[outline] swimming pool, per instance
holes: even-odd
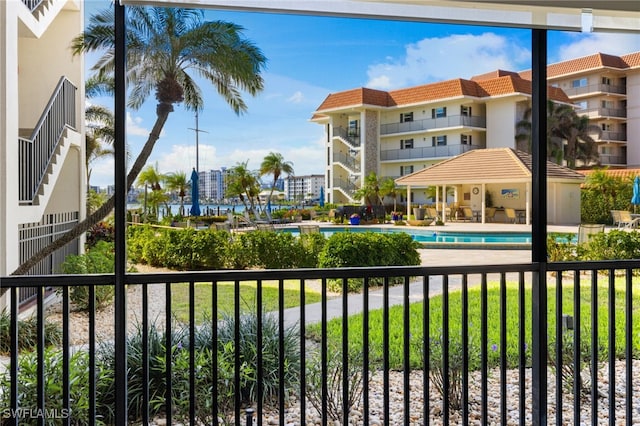
[[[462,232],[458,231],[454,232],[429,229],[403,228],[357,227],[328,226],[326,227],[321,227],[320,231],[327,237],[337,232],[361,232],[392,233],[403,232],[411,235],[414,240],[418,242],[425,248],[466,248],[519,249],[531,249],[531,233],[523,232]],[[289,231],[297,235],[298,229],[290,229]]]

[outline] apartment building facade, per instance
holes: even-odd
[[[325,181],[325,176],[320,174],[314,174],[312,175],[288,176],[284,179],[284,187],[285,199],[291,201],[305,201],[318,200]]]
[[[456,79],[387,92],[364,88],[330,94],[315,112],[312,120],[326,127],[325,185],[327,202],[338,203],[360,202],[352,195],[362,184],[366,176],[374,172],[380,177],[396,178],[407,175],[447,159],[474,149],[514,147],[516,123],[522,119],[530,105],[532,83],[513,72],[497,71],[470,80]],[[549,87],[549,97],[555,101],[569,103],[569,99],[561,90]],[[429,197],[424,190],[411,195],[415,203],[426,203]]]
[[[531,71],[517,72],[499,70],[467,79],[455,79],[391,91],[361,88],[330,94],[314,113],[311,120],[326,127],[325,184],[328,202],[343,203],[361,202],[352,196],[370,173],[374,172],[380,177],[396,178],[412,173],[471,150],[491,148],[526,148],[516,144],[516,124],[524,118],[531,104]],[[588,114],[592,122],[604,129],[598,142],[603,165],[640,164],[640,116],[639,53],[622,57],[612,58],[606,55],[593,55],[604,59],[604,65],[593,65],[594,60],[578,60],[549,66],[548,98],[552,101],[577,105],[577,112]],[[411,198],[417,203],[426,203],[431,199],[427,191],[416,191]],[[596,90],[569,90],[576,84],[592,86],[596,82]]]
[[[84,27],[83,2],[79,0],[10,0],[0,2],[0,251],[0,275],[9,275],[26,259],[84,218],[86,210],[86,181],[84,135],[84,59],[80,56],[73,56],[70,47],[71,39],[81,33]],[[76,241],[69,244],[32,269],[31,273],[45,274],[59,272],[59,265],[67,254],[79,252],[80,242]]]

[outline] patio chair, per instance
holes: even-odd
[[[485,221],[488,222],[492,222],[495,220],[495,216],[497,209],[494,207],[489,207],[485,209]]]
[[[256,223],[256,229],[260,231],[271,231],[275,232],[275,228],[273,224],[269,223]]]
[[[306,234],[319,233],[320,229],[319,225],[315,224],[300,224],[302,225],[298,225],[300,235],[301,234]]]
[[[619,226],[620,222],[620,211],[618,210],[612,210],[610,211],[612,218],[614,227],[615,226]]]
[[[438,218],[438,214],[437,209],[432,207],[428,207],[427,210],[427,216],[432,219],[435,220]]]
[[[474,216],[473,211],[470,207],[463,207],[462,210],[463,215],[459,218],[461,219],[459,220],[468,221],[470,222],[474,220]]]
[[[517,215],[514,208],[505,208],[504,211],[506,218],[507,222],[516,224],[518,219],[517,216]]]
[[[599,233],[604,232],[604,224],[580,224],[578,232],[578,239],[577,243],[580,244],[586,243],[593,235]]]
[[[232,224],[231,222],[226,221],[224,222],[213,222],[210,227],[211,229],[215,229],[217,231],[226,231],[231,232],[231,228]]]
[[[636,228],[640,222],[640,217],[632,218],[630,211],[621,210],[617,213],[619,213],[619,217],[618,228]]]

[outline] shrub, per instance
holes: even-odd
[[[50,415],[45,417],[43,425],[60,425],[67,417],[72,425],[85,425],[90,423],[89,410],[88,376],[89,366],[89,354],[84,351],[78,351],[70,355],[69,366],[70,410],[63,409],[63,389],[61,385],[63,377],[63,352],[56,349],[46,349],[44,353],[44,391],[45,399],[44,404]],[[38,361],[36,352],[27,352],[20,355],[18,359],[19,368],[20,396],[20,407],[27,410],[32,410],[36,414],[38,405]],[[0,376],[0,389],[9,389],[11,384],[9,371],[5,371]],[[42,418],[34,415],[30,417],[20,418],[20,425],[37,425]],[[0,392],[0,407],[11,407],[10,392]],[[101,417],[95,419],[97,425],[104,424]]]
[[[86,247],[91,248],[95,246],[99,241],[113,242],[115,238],[115,233],[114,226],[111,224],[103,221],[94,225],[87,231],[86,236]]]
[[[420,256],[417,250],[419,244],[412,239],[410,235],[402,232],[381,234],[370,232],[359,233],[351,232],[334,233],[327,241],[319,257],[319,267],[324,268],[358,267],[393,266],[420,265]],[[363,285],[363,279],[348,279],[348,291],[359,291]],[[331,291],[342,291],[342,281],[330,280],[328,284]],[[381,285],[383,281],[375,278],[370,280],[370,285]],[[391,280],[393,284],[396,280]]]
[[[329,350],[327,361],[327,375],[326,379],[327,391],[327,417],[334,422],[341,422],[345,408],[349,412],[358,409],[363,391],[363,355],[361,350],[351,350],[348,355],[348,369],[343,372],[342,354],[340,349]],[[321,357],[316,353],[311,358],[307,365],[307,383],[306,390],[309,401],[319,414],[323,412],[322,382],[323,384]],[[343,402],[343,379],[345,373],[348,378],[348,400]]]
[[[578,255],[581,260],[603,260],[626,259],[636,259],[640,258],[640,232],[636,231],[629,232],[622,230],[611,230],[611,232],[594,234],[590,239],[588,244],[584,244],[578,247]]]
[[[63,274],[81,274],[114,273],[114,254],[113,243],[109,243],[105,241],[98,241],[95,246],[82,255],[71,255],[67,257],[61,266]],[[85,286],[73,286],[69,288],[69,296],[71,301],[78,310],[87,310],[89,306],[89,287]],[[113,299],[114,291],[113,286],[105,285],[95,286],[95,303],[96,309],[101,309],[110,303]]]
[[[19,350],[29,350],[34,349],[37,345],[37,317],[31,316],[23,320],[18,319],[18,328],[19,332],[18,347]],[[9,354],[11,350],[11,338],[10,329],[11,315],[5,310],[0,313],[0,354]],[[62,332],[60,327],[56,324],[45,320],[45,326],[44,330],[46,346],[59,346],[61,343]]]

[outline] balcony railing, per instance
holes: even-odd
[[[100,340],[95,335],[112,327],[116,342],[126,337],[128,370],[130,423],[148,424],[156,418],[170,423],[217,424],[220,418],[238,426],[254,416],[244,408],[251,406],[259,424],[304,424],[310,422],[349,424],[530,424],[536,415],[552,424],[638,424],[638,324],[632,320],[637,307],[639,260],[590,262],[441,267],[404,267],[202,272],[124,275],[129,292],[130,316],[138,322],[96,323],[94,304],[90,304],[82,345],[72,347],[71,322],[69,291],[85,285],[91,301],[99,287],[115,285],[113,275],[2,277],[2,286],[11,294],[10,315],[11,354],[3,373],[3,424],[17,425],[40,413],[90,425],[104,420],[109,424],[112,374],[103,363],[116,355],[112,339]],[[43,336],[46,316],[44,289],[51,286],[60,292],[61,343],[46,351],[41,337],[29,364],[18,365],[27,352],[17,349],[25,331],[18,324],[17,291],[22,288],[37,289],[37,328]],[[267,313],[261,302],[264,289],[275,282],[279,296],[277,308]],[[186,304],[187,318],[183,335],[166,332],[177,327],[171,317],[179,304]],[[284,309],[284,282],[300,291],[299,307]],[[224,320],[201,322],[196,301],[206,300],[213,318],[220,318],[223,307],[229,308]],[[322,301],[305,305],[304,285],[318,282]],[[256,304],[241,303],[240,290],[254,285]],[[328,298],[326,287],[331,280],[344,290],[340,297]],[[362,293],[345,293],[351,279],[364,281]],[[265,323],[274,324],[277,345],[269,347]],[[240,328],[248,316],[257,319],[253,333]],[[234,290],[223,300],[217,290],[226,282]],[[341,400],[348,401],[351,396],[356,403],[352,410],[342,410]],[[246,348],[259,348],[256,358],[245,358]],[[150,302],[152,288],[162,296],[163,302]],[[329,418],[329,405],[337,404],[338,418]],[[375,277],[382,284],[378,291],[368,287]],[[310,403],[310,395],[320,399],[319,410]],[[219,331],[230,320],[230,334]],[[59,354],[59,364],[51,363],[53,353]]]
[[[473,150],[482,148],[474,145],[450,145],[430,147],[424,147],[408,149],[381,150],[380,157],[381,161],[403,160],[407,160],[427,158],[434,158],[451,157]]]
[[[345,179],[335,178],[334,178],[332,182],[332,187],[341,189],[347,194],[348,194],[350,197],[352,193],[358,189],[358,188],[355,183]]]
[[[627,137],[626,132],[603,131],[602,131],[599,140],[604,141],[619,141],[623,142],[627,140]]]
[[[600,163],[603,165],[625,165],[626,163],[626,157],[622,155],[599,154]]]
[[[22,0],[22,1],[26,6],[29,10],[33,12],[36,9],[45,1],[43,0]]]
[[[360,162],[355,158],[349,155],[342,153],[333,153],[333,163],[340,163],[344,165],[348,170],[354,173],[359,173],[361,169]]]
[[[621,86],[606,84],[596,84],[580,87],[563,89],[566,94],[570,97],[574,97],[581,96],[589,94],[604,93],[615,94],[619,94],[623,95],[626,94],[626,86]]]
[[[425,119],[401,123],[390,123],[381,125],[381,135],[386,135],[400,133],[405,133],[457,127],[461,127],[486,128],[486,118],[479,116],[465,116],[461,115],[453,116]]]
[[[347,145],[353,148],[361,147],[361,140],[359,128],[355,130],[351,129],[346,129],[342,127],[333,127],[333,137],[338,137],[345,141]]]
[[[75,129],[76,123],[76,87],[66,78],[62,77],[33,132],[30,139],[19,138],[19,155],[18,162],[19,174],[18,179],[20,203],[27,204],[32,203],[49,170],[50,166],[60,142],[65,128]]]
[[[586,115],[590,118],[617,117],[615,118],[626,118],[627,114],[626,109],[612,108],[590,108],[586,109],[582,109],[575,111],[579,115]]]

